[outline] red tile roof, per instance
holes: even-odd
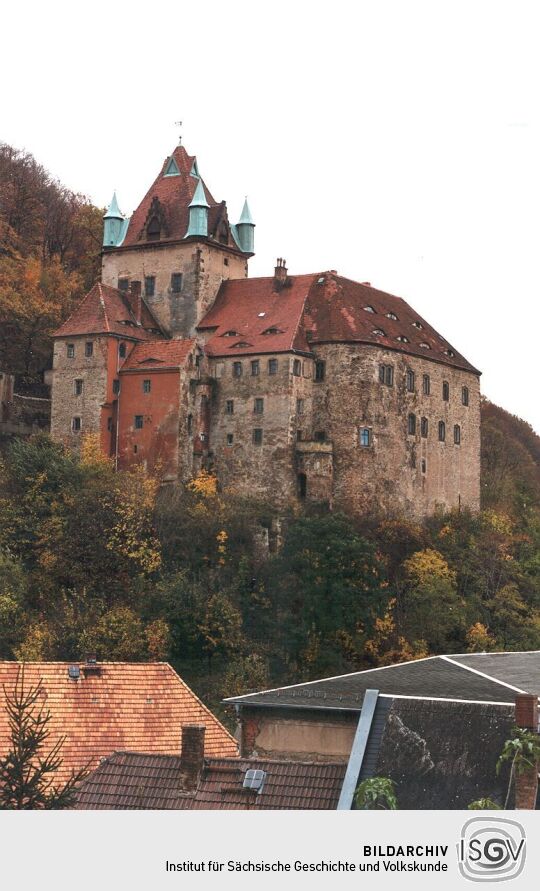
[[[94,285],[71,315],[52,336],[57,337],[97,334],[112,334],[143,341],[160,339],[163,335],[154,333],[150,329],[160,330],[160,326],[144,302],[142,301],[141,325],[138,325],[127,300],[123,293],[115,288],[98,282]]]
[[[100,765],[83,784],[78,796],[77,809],[167,809],[212,810],[245,809],[256,810],[279,809],[336,809],[347,766],[345,763],[325,763],[254,759],[206,758],[197,790],[191,794],[181,792],[180,758],[176,756],[163,756],[131,752],[115,752]],[[243,790],[242,784],[247,769],[260,769],[267,774],[260,794]]]
[[[274,277],[223,281],[214,305],[200,323],[199,330],[215,329],[204,348],[210,356],[229,356],[292,351],[310,351],[312,344],[329,342],[346,343],[350,342],[371,344],[464,369],[476,373],[480,373],[401,298],[328,272],[308,275],[291,276],[284,287],[276,289]],[[276,334],[264,333],[270,328],[278,329]],[[222,336],[230,331],[238,332],[236,336]]]
[[[59,780],[67,779],[72,769],[78,770],[89,762],[94,769],[102,758],[119,749],[143,750],[155,753],[179,753],[181,748],[181,726],[190,723],[206,724],[205,754],[217,756],[236,756],[237,742],[167,663],[98,663],[99,676],[85,675],[85,665],[81,665],[80,680],[71,680],[68,675],[69,662],[52,663],[25,663],[24,689],[34,686],[41,680],[44,693],[43,706],[51,712],[51,746],[64,734],[66,738],[61,754],[64,761],[56,776]],[[0,692],[3,685],[9,693],[15,685],[19,664],[14,662],[0,662]],[[0,758],[6,755],[9,745],[7,712],[0,707]]]
[[[146,243],[144,231],[154,197],[158,200],[163,213],[166,230],[160,237],[159,242],[175,241],[185,237],[188,229],[189,221],[189,206],[198,183],[198,178],[190,175],[196,158],[187,154],[184,146],[177,146],[170,157],[165,160],[158,176],[136,210],[132,214],[122,248]],[[226,220],[229,246],[239,250],[229,231],[225,202],[216,202],[203,180],[202,182],[209,207],[208,218],[208,235],[214,237],[222,219]],[[164,176],[172,156],[175,160],[179,170],[179,175]]]
[[[192,339],[184,340],[158,341],[151,343],[137,344],[132,351],[123,366],[120,373],[130,370],[148,370],[164,368],[178,368],[183,366],[195,347],[196,341]]]

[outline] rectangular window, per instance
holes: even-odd
[[[112,417],[108,417],[107,422],[107,429],[110,433],[112,431],[113,427],[113,421]]]
[[[408,392],[414,392],[415,388],[415,375],[412,369],[408,369],[406,373],[406,387]]]
[[[119,357],[121,358],[125,358],[126,356],[126,345],[124,342],[120,343],[118,349]]]
[[[155,293],[155,276],[145,276],[144,283],[145,297],[153,297]]]
[[[112,391],[114,395],[118,395],[120,391],[120,380],[118,379],[114,379],[112,383]]]
[[[143,392],[147,394],[151,392],[151,380],[149,379],[144,379],[143,382]]]
[[[464,386],[462,388],[462,403],[465,407],[469,405],[469,391],[468,387]]]
[[[137,429],[142,429],[143,427],[143,416],[141,415],[138,415],[134,416],[134,428]]]
[[[242,376],[243,369],[242,366],[242,362],[237,361],[235,362],[234,362],[232,367],[233,371],[233,377],[234,377],[238,378]]]
[[[227,436],[227,445],[232,445],[234,440],[234,437],[232,433],[228,433]]]
[[[325,378],[325,364],[324,360],[315,360],[315,382],[322,382]]]
[[[278,360],[274,358],[268,360],[268,372],[271,376],[277,374],[278,370]]]
[[[171,273],[171,292],[175,294],[180,293],[182,289],[182,280],[183,278],[182,273]]]
[[[302,368],[300,359],[294,359],[293,362],[293,375],[296,376],[300,376]]]
[[[460,426],[455,424],[454,429],[454,443],[456,444],[460,444],[461,440],[461,433]]]
[[[254,403],[254,413],[257,414],[262,414],[264,411],[264,399],[262,398],[255,398]]]
[[[316,441],[322,443],[326,442],[326,432],[324,431],[316,431],[314,436],[315,440]]]
[[[360,446],[365,447],[369,447],[371,444],[371,432],[369,428],[363,427],[365,428],[360,428],[359,433],[359,438]]]
[[[90,341],[85,343],[85,356],[88,357],[92,357],[93,355],[93,342]]]
[[[125,292],[129,290],[129,279],[127,278],[119,278],[118,281],[118,289]]]
[[[67,343],[67,358],[74,358],[75,354],[75,345],[71,343]]]
[[[83,390],[83,380],[81,379],[76,379],[74,383],[74,392],[76,396],[80,396],[82,394]]]
[[[416,431],[416,418],[415,414],[409,414],[408,417],[408,434],[411,435],[415,435]]]
[[[423,438],[427,438],[428,434],[428,420],[426,417],[422,417],[421,420],[421,435]]]
[[[78,417],[73,417],[72,420],[71,427],[73,432],[79,432],[81,429],[81,418],[77,416]]]
[[[251,375],[254,376],[258,376],[260,372],[260,363],[258,359],[256,360],[252,360],[251,363]]]
[[[424,395],[430,395],[430,377],[428,374],[424,374],[423,377],[422,386],[422,390]]]
[[[379,382],[384,384],[387,386],[393,386],[393,375],[394,373],[393,366],[389,365],[379,365]]]
[[[296,413],[301,416],[304,412],[304,399],[300,398],[299,397],[296,401]]]
[[[230,415],[234,414],[234,400],[231,399],[226,401],[226,414]]]
[[[253,444],[256,445],[262,445],[263,439],[263,430],[260,428],[257,428],[253,429]]]
[[[449,401],[449,383],[445,380],[442,385],[442,397],[444,401]]]

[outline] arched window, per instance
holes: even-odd
[[[428,420],[426,417],[422,417],[421,420],[421,435],[423,438],[427,438],[428,434]]]
[[[426,395],[430,395],[430,378],[429,374],[424,374],[423,377],[423,394]]]
[[[408,416],[408,434],[413,436],[416,432],[416,418],[415,414],[411,413]]]
[[[414,392],[415,388],[415,375],[412,369],[407,369],[406,374],[406,388],[408,392]]]
[[[464,386],[462,388],[462,403],[465,407],[469,405],[469,391],[468,387]]]
[[[454,424],[454,444],[455,444],[459,445],[461,440],[461,433],[460,426],[456,424],[455,426]]]
[[[159,220],[157,216],[153,216],[148,224],[147,231],[147,240],[150,241],[159,240],[161,233],[161,225]]]
[[[444,442],[445,440],[445,425],[444,421],[440,421],[438,427],[438,435],[439,441]]]

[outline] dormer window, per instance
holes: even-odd
[[[274,335],[278,334],[283,333],[282,329],[280,329],[276,327],[271,327],[263,331],[263,335]]]
[[[373,335],[378,336],[386,336],[384,330],[379,328],[377,328],[372,331],[372,333]]]
[[[409,339],[404,335],[398,335],[396,339],[397,339],[397,341],[404,343],[409,343]]]
[[[389,311],[389,312],[386,313],[386,317],[392,320],[396,320],[397,322],[398,318],[397,315],[394,313]]]
[[[231,348],[247,348],[252,346],[253,345],[249,343],[244,341],[240,341],[234,344],[233,344]]]
[[[367,305],[363,307],[364,311],[374,314],[376,312],[374,308],[370,305]]]
[[[220,336],[227,337],[234,337],[238,336],[238,332],[235,330],[229,330],[225,332]]]
[[[161,225],[159,220],[157,216],[153,216],[148,224],[147,231],[147,241],[155,241],[160,239],[161,231]]]
[[[418,345],[423,349],[424,349],[428,350],[431,349],[430,345],[426,342],[422,342]]]
[[[412,322],[412,324],[413,326],[418,329],[423,329],[423,325],[418,321],[416,320]]]

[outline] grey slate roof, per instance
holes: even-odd
[[[377,689],[381,695],[482,702],[513,703],[518,692],[540,694],[540,651],[523,653],[477,654],[438,656],[311,682],[230,698],[226,702],[242,706],[293,707],[313,709],[359,711],[362,705],[364,694],[367,689]]]

